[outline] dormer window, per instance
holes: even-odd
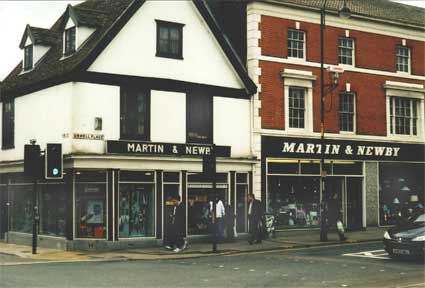
[[[33,68],[33,45],[31,44],[25,47],[24,48],[24,71],[25,71],[29,70]]]
[[[74,53],[76,49],[76,28],[75,26],[65,30],[64,34],[64,55],[67,56],[68,56]]]

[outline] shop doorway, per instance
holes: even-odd
[[[363,200],[362,194],[363,178],[359,177],[346,177],[346,226],[348,230],[357,230],[363,228]]]
[[[336,227],[336,220],[342,220],[347,230],[355,230],[363,228],[363,208],[362,189],[363,177],[327,177],[325,181],[325,191],[326,195],[321,196],[328,200],[328,208],[329,226],[332,228]]]

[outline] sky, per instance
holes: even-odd
[[[4,79],[22,59],[22,52],[19,48],[19,43],[24,32],[26,24],[37,27],[46,28],[50,28],[65,10],[69,3],[73,5],[82,1],[26,1],[20,0],[8,1],[0,0],[0,34],[1,38],[0,53],[0,81]],[[425,8],[425,0],[394,0],[400,2],[411,5],[418,6]]]

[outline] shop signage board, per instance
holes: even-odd
[[[414,161],[423,162],[425,159],[425,144],[411,144],[388,142],[357,141],[343,140],[325,139],[324,144],[321,143],[321,139],[295,138],[285,137],[262,136],[262,150],[265,157],[293,158],[310,159],[320,159],[322,151],[327,159],[356,160],[398,161]]]
[[[211,154],[212,145],[194,144],[165,143],[138,141],[118,141],[108,140],[106,143],[106,154],[120,154],[143,155],[168,156],[177,156],[200,157]],[[217,157],[230,157],[231,153],[231,146],[216,146],[216,153]]]

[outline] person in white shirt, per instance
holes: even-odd
[[[224,230],[225,226],[224,225],[225,209],[224,205],[221,199],[217,198],[216,199],[216,225],[215,229],[217,229],[217,231],[218,241],[221,242],[224,238]],[[210,205],[210,210],[212,213],[213,209],[213,203],[211,200]]]

